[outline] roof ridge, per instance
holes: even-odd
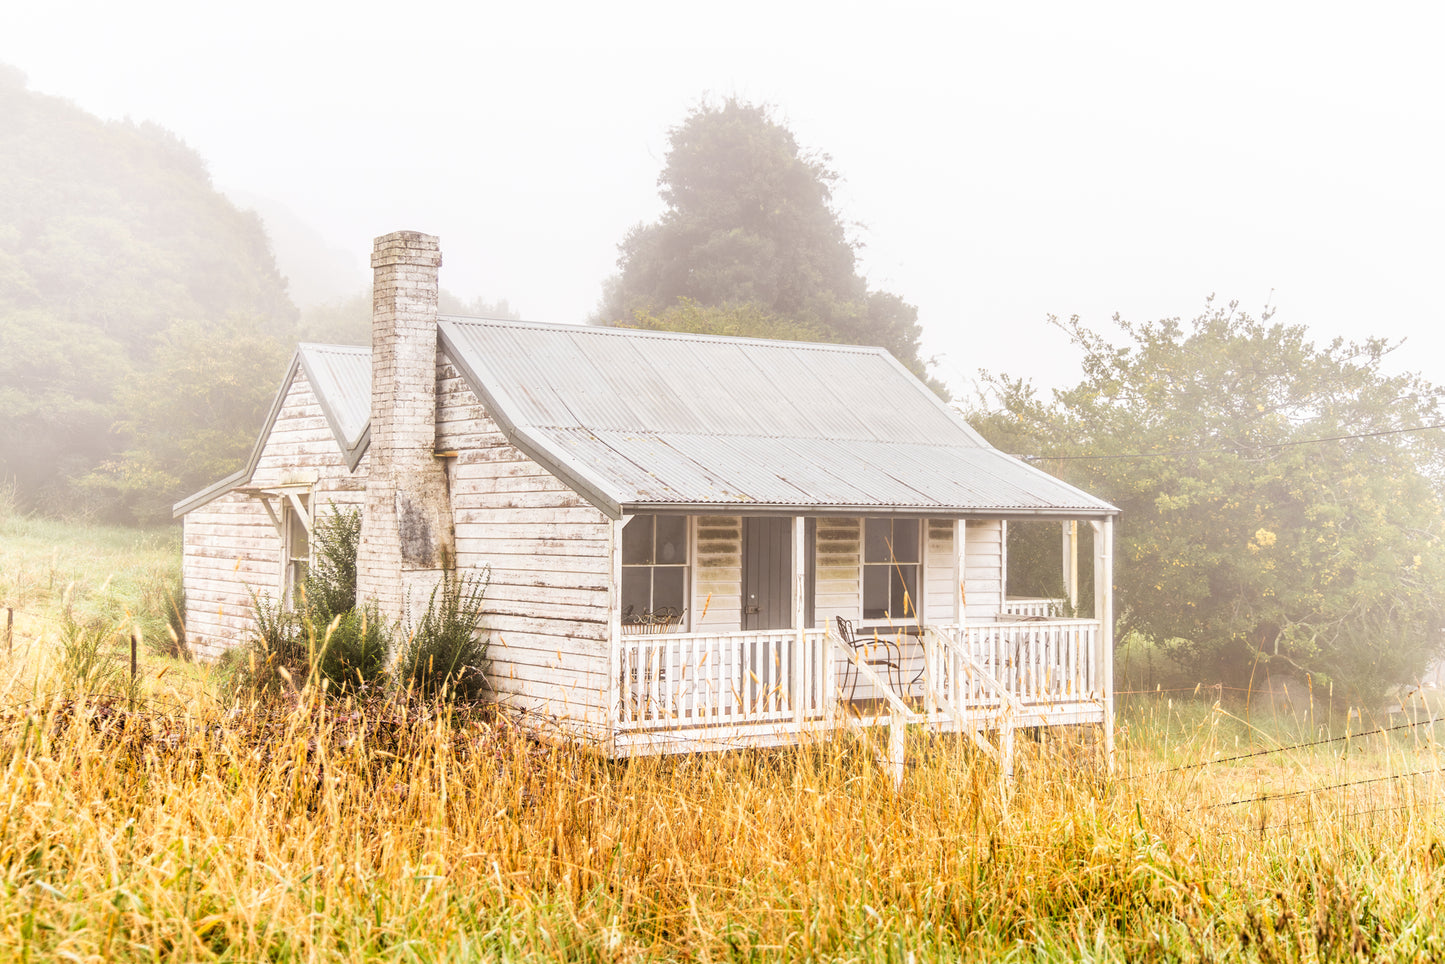
[[[776,348],[781,347],[821,351],[858,353],[871,355],[888,354],[887,350],[879,346],[813,341],[801,341],[634,328],[623,326],[608,326],[559,323],[441,314],[439,320],[453,323],[468,324],[483,323],[489,325],[616,337],[641,337],[649,339],[751,345]]]
[[[361,353],[371,353],[371,345],[354,345],[327,343],[305,342],[298,342],[297,350],[339,351]]]

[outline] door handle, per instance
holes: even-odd
[[[744,610],[745,614],[756,614],[760,613],[760,607],[755,605],[753,606],[747,606]]]

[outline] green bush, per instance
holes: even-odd
[[[227,652],[222,663],[222,677],[231,691],[250,696],[276,692],[289,686],[299,686],[309,678],[311,660],[307,636],[300,614],[266,597],[257,596],[253,591],[252,598],[255,621],[242,646]]]
[[[257,624],[245,644],[230,660],[228,670],[234,690],[251,693],[274,692],[284,687],[324,682],[333,693],[350,692],[376,682],[385,671],[390,641],[386,623],[375,606],[356,607],[356,557],[360,540],[361,517],[357,509],[339,509],[332,503],[330,512],[313,526],[314,562],[290,606],[252,595]]]
[[[489,582],[489,571],[485,570],[479,575],[446,571],[429,598],[427,608],[420,621],[409,629],[404,650],[396,670],[401,680],[422,696],[470,700],[480,699],[486,689],[487,650],[488,640],[480,635],[484,596]]]
[[[319,642],[314,641],[315,648],[314,667],[333,692],[352,692],[378,681],[385,671],[389,647],[389,635],[386,631],[385,621],[374,604],[348,609],[336,615],[323,627],[318,621],[307,624],[313,633],[319,633]]]
[[[313,562],[304,581],[304,603],[314,622],[326,626],[338,615],[356,609],[357,557],[360,543],[361,519],[358,509],[338,509],[332,502],[330,513],[315,523],[311,536],[315,550]]]

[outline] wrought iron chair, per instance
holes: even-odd
[[[659,607],[653,610],[637,613],[634,606],[628,605],[622,615],[623,632],[630,635],[641,634],[655,634],[668,633],[681,626],[685,610],[667,606]]]
[[[851,621],[838,615],[836,621],[840,639],[849,650],[848,657],[845,661],[844,682],[842,686],[846,701],[854,700],[859,674],[858,663],[864,663],[875,668],[882,667],[890,684],[897,690],[901,690],[902,658],[901,650],[897,643],[879,635],[857,637]]]

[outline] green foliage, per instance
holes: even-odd
[[[361,522],[358,509],[339,509],[333,504],[330,512],[313,526],[314,560],[296,600],[290,606],[252,595],[256,626],[235,656],[228,657],[233,689],[246,693],[272,692],[285,687],[324,680],[333,693],[350,692],[379,680],[385,671],[390,644],[386,623],[374,604],[357,607],[356,578]]]
[[[298,613],[283,604],[253,593],[251,599],[255,622],[242,645],[228,651],[223,658],[221,675],[227,689],[250,696],[274,692],[304,683],[309,674],[311,663],[307,634]]]
[[[1442,648],[1441,627],[1445,622],[1445,519],[1440,492],[1445,454],[1440,431],[1405,431],[1443,422],[1438,390],[1415,374],[1388,375],[1383,364],[1392,346],[1383,340],[1315,346],[1301,327],[1280,325],[1212,305],[1192,322],[1117,323],[1125,339],[1117,346],[1075,320],[1058,325],[1084,353],[1085,379],[1045,404],[1026,383],[995,377],[991,383],[996,410],[976,422],[991,441],[1008,451],[1043,454],[1040,465],[1121,507],[1115,566],[1121,639],[1131,630],[1150,636],[1204,678],[1244,682],[1261,661],[1333,681],[1367,704],[1389,684],[1411,680]]]
[[[126,379],[112,396],[119,410],[116,425],[129,447],[106,461],[80,480],[81,488],[106,507],[109,515],[128,517],[146,525],[170,520],[173,503],[239,468],[247,459],[290,357],[289,350],[250,321],[231,319],[212,324],[184,321],[173,323],[157,340],[147,377]]]
[[[313,620],[307,622],[315,669],[328,684],[329,690],[334,693],[354,692],[377,682],[384,676],[390,643],[385,621],[374,602],[338,613],[325,625]]]
[[[489,580],[489,571],[480,576],[448,570],[429,597],[427,608],[419,622],[409,628],[406,644],[399,661],[398,671],[403,681],[423,696],[477,699],[485,693],[488,640],[480,635],[484,596]]]
[[[187,644],[185,621],[186,601],[183,583],[179,573],[171,571],[155,574],[141,589],[141,605],[134,621],[149,649],[159,655],[187,661],[192,657]]]
[[[42,308],[26,308],[8,311],[0,304],[0,478],[14,480],[17,504],[22,508],[55,508],[64,504],[66,480],[84,473],[100,456],[114,448],[111,426],[116,416],[114,393],[131,369],[118,342],[88,324],[69,320]]]
[[[337,615],[353,610],[356,605],[357,563],[361,534],[361,515],[357,508],[340,509],[331,502],[330,511],[315,522],[311,536],[314,552],[314,560],[307,573],[304,589],[305,604],[309,612],[314,613],[318,621],[328,622]]]
[[[719,106],[703,104],[670,132],[666,163],[657,183],[668,208],[656,223],[634,226],[618,247],[620,274],[609,282],[594,322],[626,325],[642,318],[687,322],[695,305],[731,312],[745,305],[755,321],[777,321],[756,335],[785,338],[808,332],[811,340],[881,345],[921,377],[925,373],[916,308],[887,292],[870,291],[857,270],[855,247],[833,205],[833,188],[838,179],[826,156],[804,152],[788,129],[772,119],[768,109],[729,99]]]
[[[65,101],[25,90],[23,78],[10,71],[0,84],[0,272],[0,477],[16,478],[23,508],[74,509],[69,483],[129,446],[150,456],[135,472],[137,485],[163,482],[184,467],[174,450],[149,452],[145,437],[129,438],[112,430],[126,410],[118,394],[122,388],[166,398],[171,376],[153,366],[159,335],[180,318],[207,324],[239,316],[270,337],[289,336],[296,316],[257,217],[240,212],[212,186],[201,158],[172,134],[152,124],[103,122]],[[194,419],[185,396],[171,398],[170,414],[181,420]],[[100,512],[125,519],[126,511],[113,512],[104,490],[90,490]]]
[[[61,614],[59,630],[60,652],[59,670],[61,678],[67,687],[89,695],[107,695],[123,678],[123,662],[129,641],[122,624],[107,618],[80,618],[67,606]]]

